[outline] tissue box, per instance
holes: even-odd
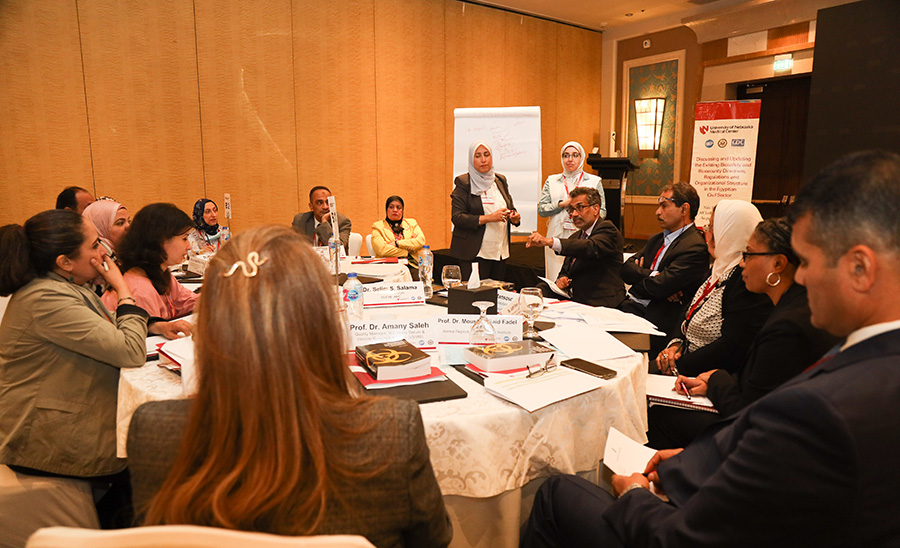
[[[469,289],[463,284],[448,289],[448,313],[453,314],[480,314],[480,310],[471,304],[476,301],[490,301],[495,305],[487,310],[488,315],[498,315],[497,306],[498,289],[495,287],[491,287],[483,285],[476,289]]]

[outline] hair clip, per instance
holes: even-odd
[[[246,264],[244,261],[240,260],[234,263],[231,267],[228,272],[223,275],[225,277],[230,277],[236,272],[239,267],[242,271],[244,276],[249,278],[257,276],[259,266],[267,262],[268,258],[259,259],[259,254],[255,251],[253,251],[248,254]]]

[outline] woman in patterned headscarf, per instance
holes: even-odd
[[[189,234],[189,240],[191,244],[191,248],[194,253],[211,252],[216,252],[224,242],[221,237],[228,231],[227,227],[221,227],[218,223],[218,207],[213,200],[203,198],[196,201],[193,208],[192,217],[195,227]]]

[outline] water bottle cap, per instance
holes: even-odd
[[[430,249],[430,245],[425,245],[424,244],[423,249]]]
[[[357,278],[357,273],[353,272],[349,273],[348,273],[347,277],[350,278]]]

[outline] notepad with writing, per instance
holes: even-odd
[[[663,405],[667,406],[706,412],[719,413],[710,399],[704,396],[692,396],[690,400],[685,396],[677,393],[674,389],[674,385],[675,377],[662,375],[651,374],[647,376],[646,392],[649,405]]]

